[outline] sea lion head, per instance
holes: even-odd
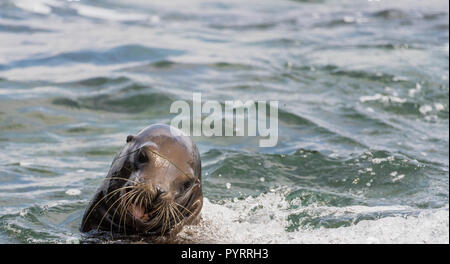
[[[143,129],[135,136],[131,135],[127,137],[126,144],[113,160],[110,170],[103,184],[97,191],[85,213],[82,222],[81,231],[101,230],[119,233],[156,235],[175,234],[179,232],[183,225],[190,224],[198,220],[203,198],[201,184],[201,164],[199,152],[194,142],[179,130],[170,126],[162,124],[155,124]]]

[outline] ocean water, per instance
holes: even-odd
[[[277,147],[259,149],[256,137],[193,137],[201,153],[203,168],[203,189],[205,198],[201,224],[184,228],[178,239],[183,242],[208,243],[449,243],[449,1],[366,1],[362,0],[346,1],[237,1],[185,1],[105,0],[85,1],[41,0],[0,0],[0,243],[80,243],[85,239],[79,231],[82,215],[95,191],[105,177],[114,156],[124,143],[126,137],[155,122],[169,123],[174,116],[168,112],[174,100],[192,100],[192,92],[201,92],[204,100],[279,100],[279,137]]]

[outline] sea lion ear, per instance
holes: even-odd
[[[127,143],[134,140],[135,138],[136,137],[132,135],[128,135],[126,139],[126,141]]]

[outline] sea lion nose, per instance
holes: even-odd
[[[166,190],[161,187],[162,186],[157,185],[155,186],[156,190],[156,198],[161,198],[159,197],[166,193]]]
[[[156,185],[155,187],[157,192],[156,199],[159,200],[171,200],[172,198],[172,196],[170,192],[166,191],[166,189],[160,186]]]

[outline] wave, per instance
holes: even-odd
[[[31,27],[23,25],[22,25],[0,24],[0,32],[4,32],[16,34],[19,33],[23,33],[27,34],[32,33],[38,33],[46,32],[44,33],[53,32],[52,30],[51,30],[40,28]]]
[[[192,226],[185,226],[176,239],[177,243],[340,243],[449,243],[449,233],[448,203],[444,208],[419,210],[403,205],[377,206],[355,205],[329,206],[316,203],[302,205],[287,198],[291,192],[286,188],[279,188],[263,193],[255,197],[250,196],[242,199],[235,198],[212,202],[205,197],[200,224]],[[132,242],[135,237],[122,237],[118,240],[100,238],[86,238],[77,231],[82,213],[89,200],[66,199],[34,205],[21,209],[13,209],[3,208],[0,218],[0,230],[9,236],[9,241],[29,243],[123,243]],[[295,215],[300,215],[303,222],[326,222],[334,224],[345,221],[344,225],[305,225],[301,227],[295,227]],[[155,243],[150,240],[142,242]],[[66,195],[72,195],[67,190]]]
[[[375,17],[386,19],[400,19],[409,17],[407,13],[402,11],[403,10],[395,9],[385,9],[383,10],[377,11],[372,14]]]
[[[135,44],[130,44],[128,45],[124,45],[112,48],[105,51],[99,50],[83,50],[71,52],[67,52],[45,57],[23,59],[11,62],[7,64],[0,65],[0,70],[7,70],[15,68],[20,68],[38,66],[57,66],[76,63],[87,63],[95,65],[101,65],[118,64],[132,62],[153,61],[157,61],[170,56],[183,54],[184,52],[180,50],[167,49],[163,48],[153,48]]]
[[[300,149],[291,154],[269,154],[215,149],[202,154],[204,172],[208,173],[203,178],[206,196],[215,201],[219,200],[224,197],[245,197],[270,190],[274,184],[291,186],[293,191],[289,198],[293,199],[298,198],[304,203],[318,202],[325,205],[334,205],[338,202],[346,205],[365,204],[371,206],[387,199],[392,203],[424,208],[442,207],[442,203],[435,203],[446,193],[442,189],[427,193],[426,197],[420,197],[433,179],[423,174],[426,169],[428,175],[436,173],[442,174],[439,168],[435,165],[414,159],[402,154],[374,150],[342,157],[333,153],[326,155],[319,151]]]
[[[349,225],[336,228],[300,228],[296,230],[290,229],[290,218],[292,214],[289,203],[285,200],[282,191],[263,194],[255,198],[251,197],[241,200],[231,200],[221,204],[216,204],[205,199],[201,223],[197,226],[187,226],[178,237],[182,242],[201,243],[325,243],[449,243],[449,229],[448,207],[436,210],[424,210],[418,214],[414,215],[407,213],[410,208],[402,206],[379,206],[375,207],[357,206],[331,207],[327,206],[313,205],[299,209],[301,211],[309,211],[321,216],[321,218],[334,217],[338,215],[348,221]],[[367,214],[374,214],[379,216],[372,219],[363,219],[353,224],[352,220]],[[391,212],[386,216],[381,216],[387,212]]]
[[[167,114],[167,109],[169,109],[170,105],[174,100],[170,95],[156,92],[154,93],[148,92],[144,94],[134,94],[117,96],[113,94],[104,94],[95,96],[85,97],[74,99],[66,98],[62,97],[53,99],[51,103],[71,108],[77,108],[79,109],[84,108],[99,111],[127,113],[139,113],[148,110],[155,113]],[[128,86],[129,89],[140,89],[140,86],[132,86]]]

